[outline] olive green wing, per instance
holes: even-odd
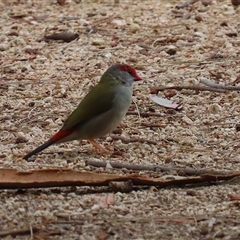
[[[99,83],[90,91],[80,103],[78,106],[72,113],[68,118],[64,124],[61,130],[69,130],[73,128],[78,127],[97,116],[104,113],[108,111],[112,108],[113,104],[113,100],[115,95],[114,88],[108,84],[104,83]]]

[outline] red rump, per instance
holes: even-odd
[[[137,74],[135,69],[127,65],[121,65],[120,68],[122,71],[126,71],[127,72],[134,77],[134,80],[137,81],[142,80],[142,78]]]
[[[73,131],[74,130],[61,130],[55,134],[50,140],[51,140],[55,142],[56,142],[71,134]]]

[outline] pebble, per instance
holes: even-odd
[[[139,31],[140,30],[140,26],[138,24],[134,23],[133,22],[130,26],[130,29],[131,33],[135,33]]]

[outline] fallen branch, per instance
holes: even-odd
[[[159,117],[163,117],[163,114],[161,113],[147,112],[141,112],[133,111],[129,111],[128,110],[127,115],[135,115],[139,116],[140,115],[142,117],[148,117],[152,116]]]
[[[185,216],[187,217],[181,216],[157,216],[155,217],[151,217],[151,220],[157,223],[158,222],[164,222],[183,223],[191,223],[193,224],[199,221],[203,221],[209,218],[206,216],[201,216],[191,217]],[[68,220],[71,219],[71,215],[69,215],[69,213],[64,214],[66,213],[60,214],[56,213],[55,215],[60,218],[63,219],[67,219],[65,220],[55,220],[51,222],[49,221],[50,224],[65,224],[78,225],[82,224],[82,220],[85,220],[83,216],[79,214],[78,215],[74,214],[73,215],[75,219],[73,220]],[[120,223],[128,221],[128,222],[135,221],[143,223],[149,223],[149,217],[135,217],[137,216],[129,217],[124,217],[124,219],[120,217],[116,216],[112,217],[109,216],[109,220],[116,223]],[[97,217],[94,219],[98,220]]]
[[[25,228],[17,230],[14,229],[2,231],[0,233],[0,237],[4,237],[9,236],[16,237],[18,235],[22,235],[31,234],[37,232],[38,230],[37,228],[33,227],[32,228],[28,227],[29,228]]]
[[[232,173],[225,171],[215,171],[207,169],[195,169],[191,168],[173,167],[157,165],[143,165],[129,164],[117,162],[107,162],[92,160],[88,160],[84,162],[86,166],[103,167],[107,167],[107,165],[109,165],[113,168],[120,169],[126,169],[136,171],[151,171],[158,172],[156,171],[167,172],[175,172],[179,175],[184,176],[200,176],[204,174],[217,175],[225,175],[232,174]]]
[[[193,85],[191,86],[177,86],[161,87],[154,87],[150,88],[150,93],[152,94],[156,94],[160,91],[163,91],[169,89],[173,89],[181,91],[181,90],[185,89],[190,90],[200,91],[204,91],[219,92],[224,93],[227,91],[223,89],[219,89],[211,87],[206,87],[197,85]]]
[[[236,178],[240,178],[240,172],[222,172],[222,174],[218,174],[214,172],[196,177],[184,177],[176,176],[172,175],[171,178],[166,179],[163,177],[153,177],[146,175],[133,174],[123,175],[123,173],[119,174],[109,174],[89,172],[83,171],[76,171],[69,169],[45,169],[29,171],[25,172],[21,172],[14,169],[0,169],[0,189],[8,189],[31,188],[47,188],[52,187],[75,186],[109,186],[109,183],[113,181],[131,181],[133,185],[157,186],[163,188],[169,186],[180,186],[211,183],[215,183],[221,181],[227,181]]]
[[[227,85],[217,84],[210,81],[206,79],[200,79],[200,83],[202,83],[212,88],[219,89],[229,90],[234,91],[238,91],[240,90],[240,86],[235,86]]]

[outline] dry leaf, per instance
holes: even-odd
[[[79,34],[70,32],[64,32],[60,33],[52,33],[54,34],[44,36],[44,37],[41,41],[57,40],[61,40],[65,42],[70,42],[78,38],[79,36]]]
[[[172,108],[176,110],[179,110],[183,108],[184,107],[180,104],[175,103],[167,99],[162,98],[157,96],[158,95],[149,95],[150,99],[154,102],[158,104],[167,108]]]

